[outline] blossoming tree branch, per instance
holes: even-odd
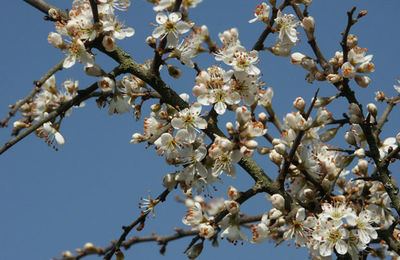
[[[317,23],[308,11],[312,0],[270,0],[255,6],[254,17],[249,13],[249,23],[264,23],[265,27],[253,46],[242,46],[237,28],[228,28],[217,35],[210,35],[207,25],[201,25],[190,19],[190,10],[200,4],[203,0],[147,0],[153,4],[155,25],[145,41],[146,47],[154,49],[154,56],[143,63],[133,60],[127,51],[118,47],[118,42],[134,36],[135,31],[118,20],[131,5],[130,0],[74,0],[69,11],[64,11],[41,0],[23,0],[45,14],[45,19],[54,24],[54,30],[47,35],[49,44],[60,50],[60,61],[37,82],[29,95],[10,106],[9,114],[0,122],[1,127],[7,127],[11,119],[19,113],[12,125],[12,138],[0,148],[1,155],[29,134],[34,133],[57,151],[67,142],[62,133],[62,123],[88,99],[95,99],[100,108],[107,108],[110,115],[133,112],[137,120],[143,119],[143,131],[132,135],[131,143],[145,143],[155,149],[155,155],[164,157],[166,164],[176,166],[177,171],[165,174],[158,182],[166,188],[158,197],[150,197],[140,203],[141,213],[121,230],[121,236],[104,247],[88,243],[74,252],[64,251],[59,259],[70,260],[96,254],[108,259],[123,259],[125,250],[138,243],[153,241],[161,246],[160,252],[164,253],[169,242],[185,237],[192,237],[184,252],[191,259],[197,258],[210,244],[215,245],[222,239],[227,243],[261,243],[271,239],[278,245],[288,240],[297,247],[305,247],[315,259],[365,259],[369,256],[400,256],[399,225],[400,203],[398,186],[391,175],[390,167],[399,157],[400,134],[386,139],[380,136],[390,113],[400,99],[400,87],[394,85],[393,95],[378,91],[370,104],[360,104],[357,94],[361,88],[367,88],[371,81],[368,75],[374,72],[373,55],[367,53],[365,46],[359,46],[357,36],[351,33],[352,26],[368,13],[352,7],[347,13],[347,24],[343,31],[334,57],[326,57],[319,47],[314,30]],[[293,102],[293,109],[282,118],[274,112],[273,89],[264,87],[262,72],[258,67],[259,60],[268,55],[276,55],[305,70],[307,84],[316,81],[324,82],[336,91],[336,96],[324,97],[324,91],[316,88],[314,97],[298,97]],[[189,228],[176,230],[172,235],[137,236],[132,234],[145,228],[145,222],[159,204],[166,201],[170,193],[181,194],[188,213],[182,212],[182,222]],[[173,84],[168,85],[160,72],[166,71],[170,77],[180,80],[183,65],[193,69],[197,75],[193,80],[191,93],[176,93]],[[88,76],[93,77],[93,85],[81,87],[77,81],[65,80],[60,88],[56,83],[56,75],[59,70],[66,70],[73,66],[80,66]],[[273,207],[261,215],[250,216],[241,211],[241,205],[262,192]],[[246,190],[239,190],[232,186],[221,189],[224,178],[236,178],[236,167],[241,167],[254,184]],[[107,56],[119,64],[108,73],[96,61],[95,54]],[[330,112],[330,106],[340,99],[347,100],[348,106],[338,113]],[[217,64],[207,67],[197,62],[199,55],[210,55]],[[298,44],[309,45],[314,55],[310,57],[296,51]],[[271,163],[269,168],[262,168],[253,157],[256,153]],[[380,114],[374,102],[386,102],[386,109]],[[210,194],[212,186],[228,192],[221,194]],[[267,37],[275,39],[273,47],[263,45]],[[235,123],[223,118],[230,114],[235,116]],[[150,111],[141,111],[145,103],[150,105]],[[179,60],[179,67],[169,63],[174,60]],[[277,178],[272,178],[271,172],[276,172]]]

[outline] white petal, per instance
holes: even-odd
[[[320,252],[321,256],[326,257],[326,256],[330,256],[332,253],[332,248],[327,244],[329,243],[323,243],[320,247]]]
[[[184,127],[183,120],[180,118],[173,118],[171,122],[171,125],[176,129],[180,129]]]
[[[63,67],[65,68],[69,68],[73,66],[75,64],[76,58],[76,57],[72,55],[68,55],[65,59],[63,63]]]
[[[168,19],[168,17],[163,13],[158,13],[156,17],[156,20],[158,24],[164,24]]]
[[[341,240],[336,243],[335,248],[338,253],[342,255],[346,254],[348,250],[348,247],[346,243],[342,240]]]
[[[215,104],[214,109],[217,113],[217,114],[221,115],[225,113],[227,105],[226,104],[222,102],[219,102]]]
[[[58,145],[64,145],[65,141],[64,137],[58,132],[56,132],[54,136],[55,136],[55,139]]]
[[[162,26],[158,26],[160,27],[155,28],[153,32],[152,31],[152,35],[154,38],[158,38],[165,33],[165,28]]]
[[[195,124],[197,128],[202,129],[206,129],[207,127],[207,121],[205,119],[201,118],[195,118]]]
[[[183,22],[178,22],[175,27],[179,34],[182,34],[187,32],[191,29],[191,25],[187,24],[189,23]]]
[[[135,31],[133,28],[130,27],[123,30],[125,32],[125,36],[128,37],[130,37],[134,35]]]
[[[178,12],[174,12],[168,15],[170,16],[168,17],[170,21],[174,23],[178,22],[181,18],[181,14]]]
[[[173,48],[177,46],[178,44],[178,37],[173,33],[168,33],[167,38],[168,46]]]

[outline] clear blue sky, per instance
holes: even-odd
[[[141,131],[143,125],[128,114],[109,116],[106,109],[99,110],[93,100],[87,102],[86,107],[74,110],[71,117],[65,119],[61,129],[67,143],[57,152],[46,146],[42,140],[33,135],[26,138],[0,157],[0,259],[48,259],[60,256],[62,251],[80,248],[89,241],[98,246],[108,246],[110,239],[119,238],[122,225],[128,224],[139,215],[138,203],[141,196],[146,197],[150,189],[155,196],[162,192],[161,180],[163,175],[175,169],[167,166],[162,157],[156,157],[153,148],[145,150],[143,144],[133,145],[129,143],[132,133]],[[318,42],[327,59],[340,50],[339,41],[347,20],[346,11],[356,4],[359,10],[365,9],[369,12],[351,31],[359,37],[359,45],[368,49],[368,53],[373,54],[376,71],[372,76],[372,84],[366,89],[360,89],[354,85],[360,98],[365,104],[373,101],[375,91],[382,90],[390,96],[396,94],[392,87],[400,73],[399,30],[398,13],[400,1],[373,1],[338,0],[334,1],[314,1],[309,10],[316,21],[316,34]],[[2,39],[0,43],[1,76],[0,117],[4,117],[8,111],[7,106],[24,97],[31,91],[33,81],[38,79],[51,67],[63,58],[62,53],[47,44],[47,34],[54,29],[53,24],[43,20],[43,14],[22,1],[4,1],[0,21],[2,25]],[[248,20],[254,17],[252,12],[260,1],[249,0],[209,1],[205,0],[195,9],[190,9],[190,16],[197,25],[207,24],[213,40],[218,40],[217,33],[237,26],[241,43],[250,49],[264,28],[262,23],[248,24]],[[273,106],[281,117],[292,110],[292,102],[298,96],[303,96],[308,103],[317,87],[321,87],[320,96],[329,96],[335,94],[334,88],[326,83],[307,84],[304,80],[305,71],[289,64],[289,58],[276,58],[268,52],[262,52],[260,65],[266,85],[275,88]],[[214,248],[206,241],[203,255],[198,259],[245,259],[250,257],[256,259],[282,259],[307,258],[307,250],[287,247],[285,243],[276,248],[269,242],[259,245],[248,244],[235,246],[220,240],[220,248]],[[137,31],[133,37],[120,42],[123,49],[131,53],[135,61],[142,62],[152,57],[152,50],[144,44],[144,40],[153,30],[149,23],[155,22],[155,13],[145,0],[133,0],[128,14],[120,13],[120,19]],[[133,231],[131,235],[147,236],[154,232],[163,235],[172,234],[174,227],[186,228],[180,221],[186,212],[184,205],[175,202],[173,197],[181,193],[176,191],[168,198],[168,202],[156,208],[156,219],[147,219],[145,228],[142,232]],[[158,253],[159,246],[153,243],[135,245],[126,254],[127,259],[187,259],[182,253],[191,239],[187,238],[169,243],[165,257]],[[80,88],[84,88],[95,81],[82,73],[82,65],[76,65],[71,69],[56,74],[58,84],[69,78],[80,81]],[[195,71],[184,69],[185,75],[178,81],[166,77],[167,82],[180,92],[190,92],[194,84]],[[235,180],[224,177],[224,185],[219,185],[215,197],[224,194],[228,184],[244,190],[252,185],[252,180],[240,172]],[[242,207],[244,213],[255,214],[264,213],[269,205],[261,195]],[[400,129],[396,107],[381,137],[395,136]],[[300,27],[300,43],[293,49],[313,56]],[[107,70],[113,68],[116,63],[99,53],[95,60]],[[10,138],[11,129],[0,129],[1,144]],[[199,64],[203,68],[214,63],[211,58],[199,58]],[[48,1],[62,8],[70,8],[69,1]],[[276,177],[276,169],[269,164],[261,163],[272,176]],[[266,45],[271,46],[275,41],[275,36],[267,40]],[[85,259],[101,259],[98,257],[86,257]],[[149,116],[144,108],[143,116]],[[395,177],[398,169],[393,168]],[[384,109],[379,105],[380,112]]]

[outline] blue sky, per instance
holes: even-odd
[[[89,241],[98,246],[108,246],[110,239],[118,238],[122,232],[121,226],[129,223],[138,216],[140,197],[147,197],[149,189],[155,197],[162,191],[161,181],[164,174],[175,171],[175,167],[169,167],[161,157],[157,157],[153,148],[145,149],[143,144],[133,145],[129,143],[132,133],[142,131],[143,123],[135,121],[131,114],[109,116],[106,109],[98,109],[94,100],[89,100],[84,108],[75,109],[70,117],[64,120],[61,130],[67,143],[56,152],[34,135],[29,136],[0,156],[0,237],[1,259],[48,259],[60,256],[62,251],[83,247]],[[399,1],[369,1],[339,0],[334,1],[314,1],[309,10],[316,21],[316,35],[320,48],[328,59],[340,50],[339,41],[347,20],[346,11],[356,4],[359,10],[366,9],[369,13],[353,27],[352,32],[358,36],[360,46],[368,49],[368,53],[373,54],[376,71],[371,75],[372,83],[366,90],[353,85],[360,100],[366,104],[373,101],[375,91],[382,90],[389,96],[397,95],[392,87],[400,73],[398,63],[400,59],[398,25]],[[2,64],[1,74],[0,116],[4,117],[8,111],[7,106],[26,96],[32,89],[32,83],[63,58],[63,54],[47,44],[47,34],[54,29],[53,23],[42,20],[44,15],[24,2],[4,1],[0,22],[3,26],[0,57]],[[301,95],[308,103],[318,86],[322,97],[336,94],[335,89],[327,83],[315,83],[311,85],[304,81],[305,71],[289,63],[289,59],[276,57],[265,51],[260,54],[260,68],[267,86],[272,86],[275,91],[273,106],[281,118],[292,109],[292,101]],[[242,44],[250,49],[264,28],[262,23],[248,24],[248,20],[254,17],[252,12],[260,1],[247,0],[213,1],[206,0],[194,9],[190,9],[190,16],[197,25],[207,24],[213,40],[218,41],[217,33],[237,26]],[[214,248],[207,241],[201,259],[227,258],[231,259],[266,258],[266,253],[273,259],[307,258],[307,251],[283,244],[276,248],[269,242],[259,245],[247,244],[234,246],[222,240],[218,248]],[[138,63],[152,57],[154,51],[145,45],[144,40],[153,30],[149,23],[155,22],[155,13],[145,0],[133,0],[128,12],[120,14],[120,19],[136,30],[136,35],[119,43],[122,48],[129,52]],[[156,232],[161,235],[173,234],[173,227],[185,228],[180,219],[186,214],[184,205],[175,202],[174,197],[181,194],[176,191],[168,197],[168,203],[157,206],[155,219],[149,218],[143,231],[133,231],[130,236],[146,236]],[[158,254],[159,246],[153,243],[135,245],[126,253],[127,259],[187,259],[182,253],[191,239],[187,238],[169,243],[165,256]],[[78,64],[71,69],[61,71],[56,76],[58,84],[71,78],[80,82],[81,89],[96,81],[82,73],[82,65]],[[168,84],[178,91],[191,93],[196,72],[183,68],[184,74],[178,81],[164,76]],[[252,180],[240,171],[236,179],[224,178],[224,185],[218,185],[214,196],[224,195],[228,184],[244,190],[252,186]],[[242,207],[243,212],[250,214],[264,213],[269,205],[262,194]],[[399,125],[396,107],[382,134],[383,138],[397,135]],[[97,61],[106,71],[116,66],[115,62],[95,51]],[[300,43],[293,49],[313,57],[301,28]],[[202,68],[215,64],[213,58],[202,56],[197,60]],[[276,168],[265,162],[260,163],[272,177],[276,177]],[[2,143],[9,139],[11,129],[0,129],[0,138]],[[70,1],[48,1],[61,8],[70,8]],[[348,105],[341,99],[333,111],[339,115],[345,111],[339,109]],[[274,36],[267,39],[265,45],[270,46],[276,42]],[[149,116],[145,108],[142,116]],[[379,112],[383,110],[383,105],[378,105]],[[101,259],[95,256],[84,259]],[[392,167],[393,173],[399,168]]]

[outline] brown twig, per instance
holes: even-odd
[[[130,224],[130,225],[122,227],[124,231],[121,235],[118,241],[113,245],[111,249],[104,257],[105,260],[110,260],[116,251],[116,250],[120,248],[122,243],[125,241],[127,236],[132,229],[137,225],[144,222],[147,216],[150,212],[151,211],[148,211],[144,213]],[[155,200],[160,200],[158,201],[164,202],[165,201],[167,196],[170,192],[167,188],[164,192],[159,195]]]
[[[0,122],[0,127],[7,127],[8,125],[8,121],[9,121],[11,117],[13,117],[20,108],[35,96],[35,94],[39,92],[41,87],[48,78],[49,78],[59,70],[63,70],[63,65],[64,59],[61,61],[53,67],[37,81],[34,82],[34,88],[30,93],[28,96],[23,99],[20,100],[14,104],[6,117],[6,118],[1,121]]]
[[[92,92],[96,90],[98,87],[97,81],[87,88],[78,92],[78,95],[72,99],[62,104],[57,110],[53,111],[46,116],[39,120],[31,126],[21,133],[20,133],[15,137],[5,143],[3,147],[0,148],[0,155],[6,151],[21,140],[34,131],[40,127],[45,123],[55,119],[58,116],[64,113],[73,106],[78,105],[89,97]],[[107,75],[111,75],[114,77],[119,74],[120,71],[119,66]]]
[[[327,75],[332,73],[332,69],[322,53],[316,41],[316,39],[314,33],[307,30],[304,30],[306,34],[308,41],[308,43],[312,49],[317,58],[318,63],[319,63],[324,70],[325,74]],[[291,5],[296,14],[300,21],[304,20],[304,16],[297,4],[296,4],[292,2]]]
[[[289,168],[290,165],[293,160],[298,147],[300,145],[301,141],[302,138],[306,131],[304,130],[300,130],[297,135],[293,143],[288,155],[285,159],[285,161],[281,169],[277,178],[278,183],[279,181],[280,190],[283,191],[284,189],[284,184]],[[316,101],[319,90],[318,88],[317,90],[306,114],[304,117],[305,120],[307,120],[309,116]]]
[[[281,10],[281,11],[287,6],[291,3],[290,2],[289,0],[285,0],[277,9],[274,5],[272,9],[272,14],[268,24],[264,31],[262,33],[259,37],[254,45],[253,44],[252,50],[256,50],[259,51],[264,49],[264,42],[269,34],[273,31],[272,27],[274,23],[277,16],[278,11]]]
[[[93,16],[94,23],[97,24],[100,20],[99,21],[99,16],[97,4],[96,2],[98,1],[95,0],[89,0]]]

